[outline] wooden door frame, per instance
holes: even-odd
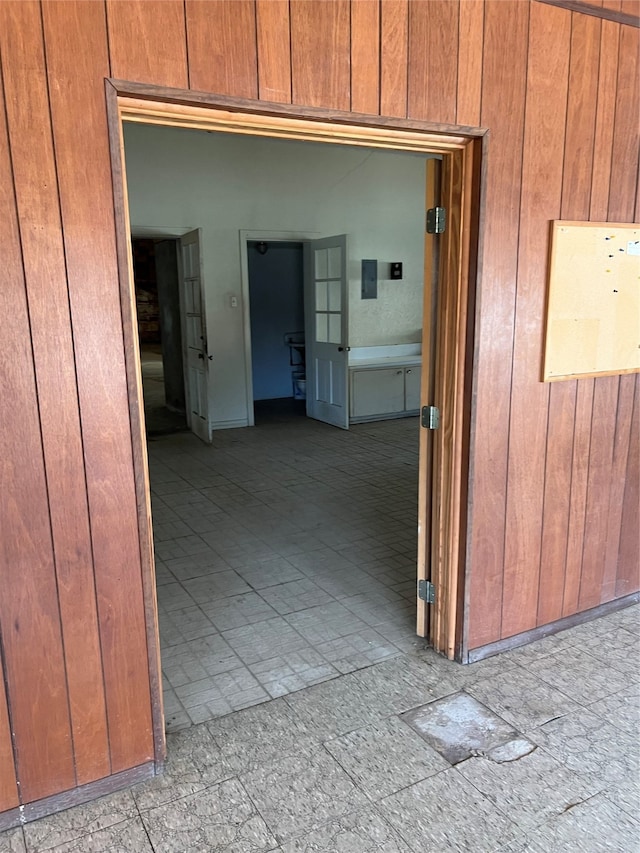
[[[423,352],[422,399],[441,408],[441,428],[434,432],[421,431],[421,466],[419,476],[419,513],[429,513],[432,531],[430,555],[425,547],[426,531],[419,531],[418,578],[429,578],[436,588],[436,599],[428,620],[424,605],[418,609],[418,635],[428,634],[434,648],[451,659],[460,658],[463,632],[465,558],[470,466],[471,392],[475,291],[481,215],[481,189],[487,139],[486,129],[391,118],[234,98],[106,78],[105,85],[113,183],[117,248],[142,563],[157,759],[162,760],[164,749],[161,678],[148,474],[133,296],[129,219],[124,160],[123,121],[295,140],[353,145],[442,155],[441,200],[447,211],[448,227],[439,240],[439,297],[437,301],[435,365],[431,365],[429,354]],[[431,275],[429,241],[425,249],[426,287]],[[429,299],[425,301],[425,330],[432,325]]]

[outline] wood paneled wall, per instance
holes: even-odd
[[[554,218],[630,221],[638,217],[638,29],[529,0],[216,0],[21,1],[0,3],[1,90],[0,135],[0,224],[4,277],[0,300],[3,307],[0,553],[0,649],[4,679],[0,681],[0,812],[141,764],[154,756],[136,501],[117,272],[113,203],[105,108],[104,77],[303,105],[490,128],[477,299],[467,576],[466,639],[470,650],[637,590],[640,381],[635,375],[544,384],[539,383],[549,223]],[[635,12],[634,0],[591,0],[614,10]]]

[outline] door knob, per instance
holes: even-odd
[[[347,346],[346,347],[340,346],[338,348],[339,353],[340,352],[347,351],[347,352],[351,350],[351,347]]]

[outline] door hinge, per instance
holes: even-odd
[[[438,429],[440,424],[440,410],[435,406],[423,406],[421,412],[421,426],[427,429],[434,430]]]
[[[444,233],[446,226],[446,209],[442,207],[435,207],[427,210],[426,221],[426,232],[430,234],[439,234]]]
[[[418,580],[418,598],[423,601],[429,604],[435,604],[435,586],[431,581],[425,580]]]

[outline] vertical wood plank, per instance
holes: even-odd
[[[577,382],[556,383],[550,390],[548,427],[546,441],[547,446],[545,464],[541,551],[536,624],[546,624],[562,617],[565,584],[570,502],[572,469],[577,395]]]
[[[108,72],[107,38],[103,7],[96,3],[52,1],[43,4],[43,11],[52,118],[58,174],[84,448],[107,705],[112,773],[129,768],[154,758],[150,689],[132,453],[114,229],[113,191],[104,100],[104,78]]]
[[[8,710],[8,702],[5,689],[5,674],[3,662],[0,655],[0,813],[16,807],[19,803],[16,772]]]
[[[601,21],[600,53],[596,120],[591,187],[590,218],[595,221],[604,221],[607,216],[610,180],[617,84],[620,26],[608,21]]]
[[[199,0],[186,0],[186,12],[190,89],[247,98],[256,98],[258,94],[258,79],[256,33],[256,10],[254,0],[216,0],[210,3]]]
[[[110,770],[102,665],[98,629],[93,567],[69,307],[51,127],[43,124],[50,117],[40,15],[37,5],[25,3],[14,6],[10,21],[6,21],[5,40],[7,111],[30,318],[58,588],[69,693],[77,779],[80,785],[108,775]],[[31,57],[28,71],[15,75],[23,55]],[[30,110],[21,106],[28,101]]]
[[[258,67],[258,97],[263,100],[286,103],[291,103],[291,54],[289,0],[256,0],[257,53]]]
[[[520,216],[520,235],[510,419],[502,624],[502,637],[508,637],[536,626],[539,589],[545,466],[547,446],[549,386],[539,382],[544,315],[549,232],[548,221],[559,217],[562,186],[562,153],[564,145],[571,27],[571,14],[563,10],[534,3],[531,7],[525,129]]]
[[[504,561],[504,538],[510,393],[519,220],[514,213],[520,207],[520,198],[529,5],[515,0],[486,0],[481,125],[491,128],[491,142],[486,164],[484,241],[480,260],[481,280],[476,321],[475,434],[472,441],[474,487],[471,513],[468,578],[469,592],[469,649],[495,641],[500,637],[502,581]],[[505,111],[505,102],[515,106]]]
[[[627,462],[623,508],[621,521],[617,576],[615,595],[619,597],[635,592],[640,586],[640,562],[638,558],[640,519],[640,376],[636,376],[633,412],[632,416],[629,451]]]
[[[616,591],[621,535],[621,528],[625,504],[626,481],[628,474],[629,454],[633,452],[630,447],[636,383],[636,378],[633,374],[620,377],[617,407],[615,415],[615,428],[612,465],[610,475],[607,532],[604,555],[604,564],[600,597],[600,603],[610,600],[616,596]],[[636,565],[640,564],[640,528],[637,527],[637,544],[635,556],[631,561]],[[622,571],[626,571],[627,567],[620,567]]]
[[[615,431],[615,413],[617,409],[620,378],[618,376],[598,378],[595,382],[591,441],[587,487],[587,496],[582,568],[578,601],[578,610],[586,610],[600,603],[606,551],[610,493]]]
[[[351,111],[378,115],[380,107],[380,3],[376,0],[352,0],[351,7]]]
[[[638,154],[640,138],[640,127],[636,108],[640,100],[640,30],[627,26],[621,26],[620,33],[617,86],[611,168],[611,178],[609,202],[609,215],[611,221],[619,216],[625,217],[621,221],[630,221],[634,214],[635,200],[638,175]]]
[[[0,337],[0,388],[3,400],[11,403],[3,407],[3,424],[0,433],[0,549],[0,627],[13,730],[18,749],[17,766],[23,803],[75,786],[75,778],[59,612],[31,339],[7,129],[4,93],[0,92],[0,181],[4,190],[0,195],[0,238],[3,249],[4,282],[0,290],[0,309],[3,319],[3,333]],[[3,33],[2,72],[7,73],[7,53],[21,36],[18,26],[22,14],[38,13],[37,5],[3,3],[0,7],[0,28]],[[10,801],[16,802],[10,779],[3,775],[2,787]],[[9,747],[3,737],[0,748],[9,761]],[[13,70],[16,75],[29,72],[24,66]]]
[[[484,0],[461,0],[459,7],[459,41],[457,87],[457,124],[479,127],[480,123],[482,79],[482,66],[484,31]]]
[[[293,103],[348,111],[350,107],[350,0],[332,0],[328,3],[321,0],[291,0],[292,73]]]
[[[584,456],[585,431],[590,429],[591,411],[584,412],[584,383],[588,385],[587,396],[592,396],[593,379],[584,382],[568,381],[551,384],[549,394],[549,422],[545,468],[544,501],[537,624],[545,624],[563,617],[564,600],[568,570],[577,570],[577,576],[568,583],[578,585],[583,542],[570,541],[570,520],[574,503],[584,519],[584,492],[587,478],[580,475],[587,470],[589,435],[586,436],[587,452]],[[561,219],[585,220],[589,217],[600,47],[600,20],[581,14],[573,14],[571,21],[571,40],[567,113],[563,166]],[[569,545],[577,547],[576,553],[569,554]],[[573,480],[574,472],[576,476],[575,490]]]
[[[563,609],[563,617],[578,612],[587,512],[587,494],[591,445],[591,427],[594,416],[593,412],[596,379],[585,379],[578,382],[569,522]],[[594,221],[603,221],[607,219],[617,75],[619,35],[620,26],[608,21],[602,21],[600,25],[600,44],[594,139],[590,187],[589,218]],[[577,165],[571,164],[572,174],[576,174]]]
[[[380,65],[380,110],[382,115],[406,117],[407,113],[408,59],[408,0],[381,0],[380,23],[381,30]]]
[[[184,5],[182,0],[107,0],[106,4],[111,68],[111,77],[184,89],[188,88],[188,77]]]
[[[408,89],[408,115],[412,118],[444,123],[456,123],[459,22],[458,18],[459,0],[412,0],[409,5],[409,66]]]
[[[566,560],[562,610],[562,616],[567,616],[577,612],[580,584],[586,515],[587,489],[591,440],[591,428],[595,383],[594,379],[584,379],[577,382],[575,418],[571,474],[571,486],[568,521]]]

